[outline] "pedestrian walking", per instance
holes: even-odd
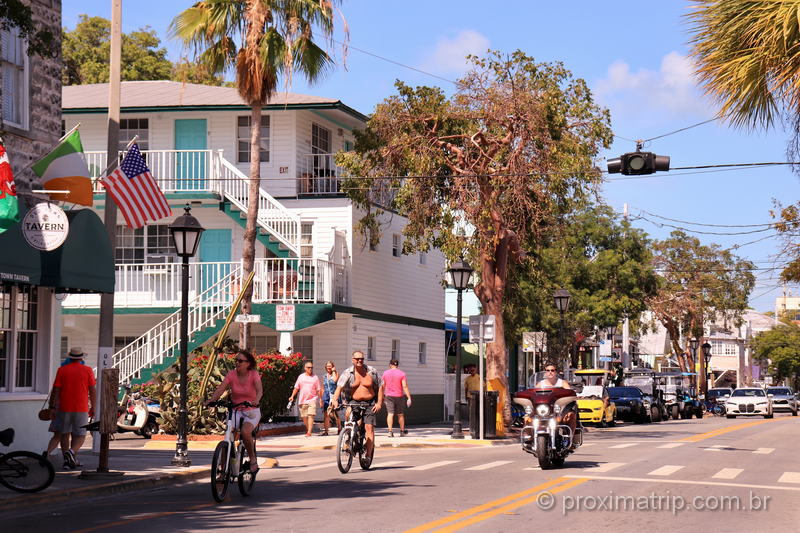
[[[330,360],[325,363],[326,374],[323,377],[323,431],[322,435],[327,436],[331,421],[331,418],[335,420],[337,427],[337,435],[341,430],[341,421],[337,411],[330,402],[331,398],[336,389],[339,376],[334,363]]]
[[[85,354],[81,347],[72,347],[67,354],[68,363],[58,369],[50,395],[49,407],[55,410],[55,415],[48,430],[54,433],[45,452],[45,457],[60,444],[62,449],[64,469],[72,469],[83,466],[77,458],[78,451],[85,442],[87,431],[85,427],[93,416],[96,403],[96,380],[91,368],[83,364]]]
[[[397,416],[399,431],[399,436],[406,435],[404,408],[411,406],[411,397],[407,382],[407,377],[405,373],[398,368],[400,362],[394,358],[390,360],[390,368],[383,373],[382,378],[382,387],[386,403],[387,413],[387,424],[390,437],[394,437],[393,428],[394,417]]]
[[[290,404],[296,397],[300,411],[300,415],[306,426],[306,432],[305,436],[310,437],[312,433],[317,404],[322,408],[322,389],[319,378],[313,374],[313,363],[307,360],[304,365],[304,373],[298,376],[289,400]]]

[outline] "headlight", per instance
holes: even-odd
[[[550,411],[549,406],[545,404],[539,404],[536,408],[536,413],[540,416],[545,416],[549,415]]]
[[[533,411],[533,407],[529,405],[528,404],[525,408],[525,414],[527,415],[531,415]]]

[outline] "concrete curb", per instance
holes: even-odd
[[[210,467],[204,467],[177,472],[167,472],[150,475],[144,475],[131,479],[122,478],[118,481],[62,490],[55,489],[51,491],[47,489],[41,493],[31,494],[23,494],[15,497],[0,499],[0,506],[5,510],[21,509],[41,505],[47,506],[65,501],[86,498],[98,495],[109,495],[120,494],[143,489],[153,488],[166,485],[175,485],[189,482],[209,476],[211,471]],[[279,464],[276,458],[263,458],[258,465],[262,468],[277,468]]]

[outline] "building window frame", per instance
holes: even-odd
[[[239,164],[250,163],[250,139],[251,115],[240,115],[236,117],[236,140],[237,138],[236,161]],[[261,114],[260,142],[260,163],[270,163],[271,149],[271,122],[269,114]]]
[[[169,230],[169,224],[150,224],[137,229],[132,229],[125,225],[117,225],[116,230],[115,264],[171,263],[177,261],[177,254]]]
[[[300,234],[300,258],[306,258],[310,259],[314,257],[313,234],[314,221],[301,221]]]
[[[368,361],[375,361],[376,359],[375,355],[377,343],[376,342],[376,337],[372,336],[367,336],[367,350],[366,357]]]
[[[392,256],[397,258],[401,257],[402,253],[402,238],[400,234],[392,234]]]
[[[132,140],[138,136],[136,143],[141,151],[145,151],[149,150],[149,118],[125,118],[120,120],[119,133],[119,150],[124,151]]]
[[[400,359],[400,339],[392,339],[391,344],[391,359],[396,359],[399,363]]]
[[[39,348],[40,337],[38,328],[43,322],[43,296],[37,286],[0,284],[0,390],[0,393],[23,393],[36,391],[40,372],[47,372],[49,355]]]
[[[17,28],[10,28],[6,30],[0,30],[0,70],[2,70],[2,118],[4,125],[28,131],[30,122],[30,65],[26,41],[21,37]]]
[[[418,364],[422,365],[427,364],[427,342],[418,342]]]

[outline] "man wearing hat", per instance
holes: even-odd
[[[74,347],[69,350],[65,363],[58,369],[49,401],[50,408],[57,410],[49,429],[54,434],[46,453],[49,454],[60,441],[64,458],[63,469],[73,469],[82,465],[77,459],[77,453],[85,441],[87,431],[84,427],[93,416],[96,403],[95,387],[96,383],[94,374],[91,368],[83,364],[84,352],[80,347]]]

